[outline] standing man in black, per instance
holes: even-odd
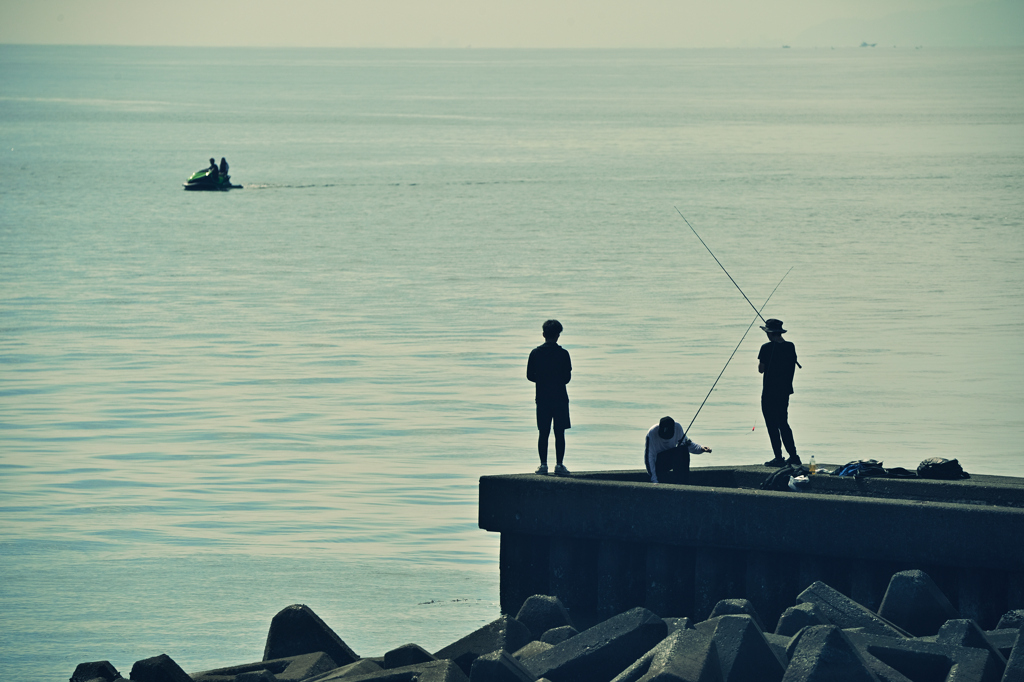
[[[535,473],[548,474],[547,458],[549,433],[554,423],[556,453],[555,475],[566,475],[570,473],[563,463],[565,448],[565,430],[571,428],[569,413],[569,401],[566,388],[571,379],[571,363],[569,353],[556,343],[564,327],[556,320],[548,320],[542,324],[542,332],[546,342],[531,351],[528,362],[527,379],[536,384],[536,414],[539,433],[538,448],[540,464]]]
[[[767,334],[769,341],[762,345],[758,357],[759,362],[758,370],[763,376],[763,387],[761,399],[762,410],[775,458],[765,463],[766,466],[779,467],[789,464],[799,465],[801,461],[797,453],[792,431],[788,423],[789,396],[793,393],[793,377],[798,363],[794,343],[783,340],[782,334],[786,333],[781,320],[768,318],[765,325],[760,327]],[[781,455],[783,444],[789,455],[789,459],[783,459]]]

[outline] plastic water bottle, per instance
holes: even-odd
[[[816,464],[815,459],[813,454],[812,454],[809,461],[809,473],[813,476],[816,472]]]

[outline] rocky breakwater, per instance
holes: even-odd
[[[432,654],[412,642],[375,657],[360,657],[305,604],[283,608],[272,620],[262,661],[188,674],[166,654],[135,662],[129,677],[134,682],[536,682],[962,682],[1024,682],[1024,609],[1005,613],[994,630],[983,630],[974,620],[964,619],[926,572],[911,570],[893,574],[878,611],[869,609],[822,582],[813,582],[779,618],[774,629],[767,629],[750,601],[741,598],[718,601],[707,619],[696,623],[687,617],[664,619],[645,607],[635,607],[580,631],[558,597],[535,595],[525,601],[515,618],[504,616]],[[70,682],[112,682],[123,678],[108,661],[80,663]]]

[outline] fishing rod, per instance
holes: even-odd
[[[758,317],[767,325],[767,321],[763,317],[759,309],[758,310],[723,266],[725,265],[720,262],[700,236],[677,207],[673,205],[673,207],[688,226],[693,232],[720,266],[739,291],[755,311]],[[796,362],[796,366],[802,369],[802,365],[798,362]],[[762,309],[765,308],[763,304]],[[767,299],[765,304],[767,304]]]
[[[761,315],[760,311],[750,300],[714,254],[677,207],[673,207],[688,226],[693,232],[720,266],[739,291],[755,311],[760,319],[767,324],[767,322]]]
[[[689,431],[707,400],[710,396],[721,377],[741,345],[747,334],[760,317],[760,311],[758,310],[758,315],[754,318],[750,324],[715,381],[704,400],[701,404],[683,435],[690,433]],[[762,310],[794,267],[791,267],[785,274],[770,294],[762,306]]]

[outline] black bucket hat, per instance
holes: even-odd
[[[768,333],[786,333],[786,331],[783,327],[783,321],[776,319],[770,318],[765,322],[767,323],[759,328]]]

